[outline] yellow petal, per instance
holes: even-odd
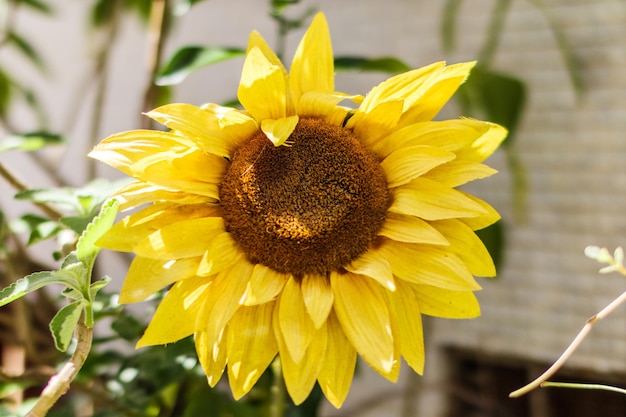
[[[219,119],[212,112],[189,104],[177,103],[164,105],[146,113],[147,116],[169,128],[179,132],[191,139],[205,152],[211,153],[223,157],[227,157],[231,156],[237,144],[231,137],[221,132]]]
[[[306,275],[302,278],[301,285],[302,294],[305,305],[310,317],[313,322],[316,329],[321,327],[326,320],[332,308],[334,298],[328,278],[317,275]]]
[[[275,334],[278,343],[283,376],[287,390],[293,402],[297,405],[307,399],[321,370],[323,363],[327,346],[327,334],[326,323],[316,330],[313,339],[306,350],[300,363],[295,363],[291,358],[287,347],[279,328],[279,320],[275,312],[273,324]]]
[[[166,155],[156,154],[149,158],[145,158],[130,166],[131,175],[141,180],[172,189],[203,195],[217,199],[219,198],[218,186],[226,169],[227,162],[224,158],[205,153],[200,150],[196,150],[174,155]]]
[[[406,72],[387,79],[372,89],[366,96],[360,108],[363,112],[368,112],[380,103],[385,101],[402,99],[403,101],[408,100],[406,104],[408,106],[420,98],[425,87],[433,77],[436,77],[445,66],[445,62],[437,62],[425,67]]]
[[[498,212],[486,202],[470,194],[463,193],[467,198],[471,200],[476,204],[481,206],[485,213],[479,216],[475,217],[460,218],[460,220],[467,225],[473,230],[479,230],[484,228],[494,223],[500,219],[500,216]]]
[[[188,139],[170,132],[166,132],[147,130],[134,130],[115,134],[108,137],[95,146],[88,156],[101,161],[131,176],[134,174],[129,167],[147,158],[154,159],[155,155],[161,159],[166,159],[170,155],[186,151],[195,147],[194,143]]]
[[[170,284],[196,275],[200,258],[189,258],[174,260],[151,259],[137,256],[133,259],[121,289],[119,302],[123,304],[139,302],[144,300],[159,290]]]
[[[399,242],[431,244],[448,246],[450,244],[441,233],[427,222],[417,217],[390,212],[386,214],[385,221],[378,235],[384,236]]]
[[[339,125],[345,118],[348,112],[347,108],[337,106],[341,101],[348,100],[353,100],[360,96],[350,96],[344,93],[334,92],[330,93],[321,91],[310,91],[303,94],[298,102],[297,113],[302,116],[312,117],[324,119],[331,124]],[[339,123],[332,123],[332,121],[339,121]]]
[[[489,130],[489,126],[481,122],[465,118],[464,119],[426,122],[413,124],[399,129],[390,134],[373,145],[373,151],[380,156],[385,157],[391,153],[405,147],[421,145],[435,147],[456,153],[458,157],[462,157],[461,151],[469,152],[473,143]]]
[[[356,351],[345,335],[334,313],[328,317],[327,324],[328,339],[326,353],[318,377],[319,384],[327,399],[337,408],[341,407],[347,395],[355,372],[356,360]]]
[[[454,319],[473,318],[480,316],[480,306],[473,292],[467,291],[455,291],[447,289],[424,285],[412,285],[414,291],[419,302],[421,313],[427,315],[438,317]]]
[[[212,217],[219,218],[220,213],[217,205],[204,204],[192,205],[175,205],[168,203],[155,204],[126,217],[115,225],[97,241],[97,245],[104,248],[120,251],[132,252],[139,243],[155,232],[162,228],[182,220],[189,220],[206,217],[208,218]]]
[[[363,279],[351,274],[340,274],[333,272],[330,277],[335,300],[334,309],[347,338],[366,362],[379,373],[388,378],[393,371],[397,359],[394,347],[394,339],[391,329],[391,317],[382,288],[368,279]]]
[[[269,62],[273,65],[280,67],[286,76],[287,72],[282,62],[270,47],[262,36],[256,31],[252,31],[249,36],[249,39],[246,53],[250,53],[251,49],[258,48]]]
[[[488,126],[488,130],[472,144],[470,149],[463,153],[463,157],[478,162],[482,162],[493,153],[507,136],[508,132],[504,127],[494,124],[485,122],[481,122]]]
[[[295,103],[298,103],[300,97],[305,93],[311,91],[334,92],[334,60],[331,41],[327,21],[322,13],[318,13],[315,17],[301,41],[294,56],[290,71],[289,81],[291,90]]]
[[[393,152],[382,161],[381,165],[385,172],[388,184],[390,188],[405,184],[434,168],[447,162],[455,159],[456,155],[452,152],[434,147],[419,145],[414,146],[405,147]]]
[[[285,284],[289,278],[288,275],[279,273],[261,264],[255,264],[241,304],[248,306],[262,304],[275,299],[282,290]]]
[[[434,168],[424,174],[424,177],[438,182],[446,186],[453,187],[457,187],[477,179],[486,178],[498,172],[495,169],[483,164],[471,161],[463,160],[454,160]]]
[[[369,250],[361,255],[350,264],[344,267],[345,269],[355,274],[366,276],[376,281],[388,290],[393,291],[396,289],[393,274],[389,262],[381,256],[379,252],[375,250]]]
[[[300,283],[292,277],[287,281],[279,300],[278,312],[279,328],[286,347],[291,359],[296,363],[300,363],[304,356],[306,350],[315,335],[315,326],[307,311],[303,298]]]
[[[407,363],[413,370],[419,374],[423,374],[424,368],[425,355],[422,323],[418,300],[409,284],[400,280],[398,283],[398,289],[393,293],[387,293],[390,300],[389,305],[391,309],[394,322],[399,330],[397,332],[399,340],[401,354]]]
[[[230,269],[217,274],[211,284],[204,298],[204,304],[198,315],[195,325],[197,329],[202,329],[206,332],[204,344],[207,346],[214,346],[228,322],[240,307],[240,301],[244,292],[252,270],[252,265],[247,262],[242,261],[237,263]]]
[[[194,336],[195,346],[198,357],[204,371],[207,377],[207,381],[212,388],[219,382],[227,362],[227,350],[225,333],[225,329],[220,332],[216,339],[212,334],[209,338],[209,333],[204,329],[199,329]]]
[[[401,126],[431,120],[449,100],[459,87],[467,78],[471,69],[475,66],[476,62],[468,62],[448,66],[439,70],[433,77],[429,78],[415,95],[407,101],[407,107],[403,116],[399,124]]]
[[[150,258],[169,259],[176,259],[202,256],[206,251],[211,240],[224,231],[224,223],[222,218],[215,217],[200,218],[180,221],[164,226],[151,234],[136,245],[134,250],[137,255]]]
[[[436,221],[431,223],[434,227],[442,233],[450,243],[450,248],[465,264],[469,269],[472,274],[476,276],[491,277],[496,275],[496,270],[490,255],[483,243],[471,229],[461,221],[454,219]]]
[[[299,120],[299,116],[291,116],[289,117],[276,120],[270,119],[266,119],[261,122],[261,129],[270,141],[277,147],[282,145],[286,142],[297,125]]]
[[[414,283],[430,285],[455,290],[478,290],[480,287],[464,263],[453,253],[446,248],[428,245],[402,243],[388,240],[378,249],[383,257],[390,263],[394,275],[401,279]],[[415,260],[419,260],[419,266],[415,267]]]
[[[451,218],[477,217],[486,214],[485,209],[458,190],[447,187],[437,182],[424,178],[417,178],[409,183],[392,190],[394,200],[389,210],[392,212],[420,217],[426,220],[437,220]]]
[[[223,232],[218,234],[211,240],[207,237],[202,240],[206,240],[205,247],[208,246],[202,257],[197,270],[198,275],[209,275],[218,273],[232,266],[242,258],[243,254],[228,232]]]
[[[209,286],[209,280],[198,278],[180,281],[171,288],[160,303],[143,336],[137,343],[137,347],[172,343],[192,334],[196,329],[196,319],[202,305],[203,299]]]
[[[346,124],[346,128],[353,129],[355,133],[363,143],[369,147],[373,147],[376,142],[385,137],[394,129],[402,113],[403,99],[382,102],[377,106],[367,112],[363,112],[360,107]]]
[[[238,97],[240,102],[251,115],[258,121],[266,119],[280,119],[286,117],[287,105],[287,89],[285,75],[281,67],[271,63],[264,55],[262,51],[257,47],[253,47],[246,56],[238,91]]]
[[[141,181],[134,181],[118,190],[113,196],[120,204],[120,211],[126,211],[149,203],[162,202],[169,202],[184,205],[198,204],[203,203],[208,206],[212,204],[217,206],[217,199],[212,197],[196,195],[180,191],[172,190],[159,186]]]
[[[241,307],[230,320],[228,326],[227,344],[228,370],[229,381],[233,395],[236,400],[248,393],[277,354],[278,349],[272,326],[274,303],[267,303],[262,305],[247,307]]]

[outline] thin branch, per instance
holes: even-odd
[[[90,140],[89,148],[95,145],[100,139],[100,132],[108,82],[108,75],[106,70],[108,65],[111,50],[113,42],[116,36],[119,23],[119,11],[121,4],[121,0],[114,0],[112,15],[107,25],[107,32],[106,41],[103,45],[97,56],[93,76],[96,81],[96,89],[94,101],[94,106],[91,119],[89,136]],[[87,158],[87,176],[88,180],[96,177],[96,161],[91,158]]]
[[[68,391],[71,383],[76,376],[83,365],[91,349],[93,334],[93,330],[85,325],[84,318],[79,323],[76,330],[78,340],[76,349],[70,360],[64,365],[58,373],[51,377],[47,385],[43,390],[41,395],[36,404],[26,417],[44,417],[57,401],[62,396]]]
[[[562,388],[577,389],[594,390],[598,390],[614,392],[626,395],[626,389],[621,388],[613,386],[601,384],[573,383],[558,382],[545,382],[541,384],[541,388]]]
[[[149,52],[148,63],[148,82],[145,89],[142,106],[142,112],[146,112],[152,109],[155,103],[158,87],[155,83],[156,76],[158,72],[165,38],[164,34],[165,26],[165,17],[167,9],[167,0],[154,0],[151,5],[151,9],[149,31],[149,43],[148,48]],[[151,122],[149,118],[142,117],[141,122],[143,128],[149,128]]]
[[[624,292],[595,315],[588,319],[585,325],[563,353],[545,372],[533,381],[525,386],[517,390],[510,393],[509,397],[513,398],[521,396],[539,387],[560,369],[565,362],[569,359],[585,338],[592,328],[593,324],[609,315],[619,306],[626,301],[626,292]]]
[[[24,191],[31,189],[27,185],[20,180],[9,170],[0,162],[0,177],[4,178],[11,186],[19,192]],[[50,219],[55,221],[61,218],[64,215],[58,211],[51,206],[45,203],[34,202],[34,204],[42,210]]]

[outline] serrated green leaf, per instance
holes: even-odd
[[[96,257],[100,249],[94,243],[113,225],[119,204],[116,200],[112,199],[102,207],[101,211],[87,227],[78,240],[77,245],[76,254],[77,258],[87,266],[91,268]]]
[[[61,276],[55,271],[42,271],[40,272],[36,272],[20,279],[19,279],[7,287],[0,290],[0,307],[5,305],[28,294],[45,286],[52,284],[60,284],[67,285],[68,281],[67,278]]]
[[[71,303],[60,309],[50,322],[50,328],[56,348],[60,351],[66,352],[70,344],[75,330],[83,310],[84,304],[82,300],[78,300]]]
[[[12,150],[33,151],[41,149],[47,146],[65,143],[65,139],[62,135],[46,132],[29,132],[31,133],[17,134],[8,136],[0,140],[0,152]]]
[[[369,58],[354,56],[343,56],[339,57],[336,57],[334,61],[336,71],[357,71],[380,72],[391,74],[395,74],[408,71],[410,68],[405,62],[393,57]]]
[[[179,84],[191,73],[201,68],[217,63],[235,58],[245,56],[245,49],[237,48],[189,46],[179,49],[160,71],[155,82],[158,85],[162,86]]]

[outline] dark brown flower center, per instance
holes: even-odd
[[[275,147],[262,132],[257,133],[237,150],[227,170],[220,187],[220,200],[227,229],[251,262],[260,263],[282,273],[290,273],[296,276],[313,273],[326,275],[330,271],[340,270],[368,249],[382,225],[391,200],[383,170],[375,156],[362,145],[351,131],[316,119],[301,119],[288,140],[289,145]]]

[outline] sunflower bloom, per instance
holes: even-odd
[[[193,334],[198,355],[210,385],[217,384],[225,370],[235,399],[247,394],[275,357],[279,356],[287,389],[295,404],[304,401],[317,381],[331,404],[341,407],[351,384],[357,355],[388,380],[397,381],[401,358],[416,372],[423,373],[424,353],[421,314],[449,318],[470,318],[480,315],[474,292],[480,288],[473,276],[494,276],[492,259],[474,232],[491,224],[500,217],[487,203],[456,188],[467,182],[492,175],[495,171],[482,163],[502,142],[507,132],[498,125],[471,119],[431,121],[468,75],[474,63],[451,64],[437,63],[392,77],[372,89],[365,97],[336,92],[330,36],[324,15],[318,13],[301,42],[288,72],[258,32],[251,33],[237,96],[245,110],[210,105],[169,104],[146,113],[170,131],[135,130],[109,136],[89,154],[136,179],[117,193],[123,209],[142,207],[119,222],[98,242],[104,248],[135,253],[119,298],[122,303],[137,303],[171,284],[137,346],[168,344]],[[354,109],[345,108],[345,102],[355,102]]]

